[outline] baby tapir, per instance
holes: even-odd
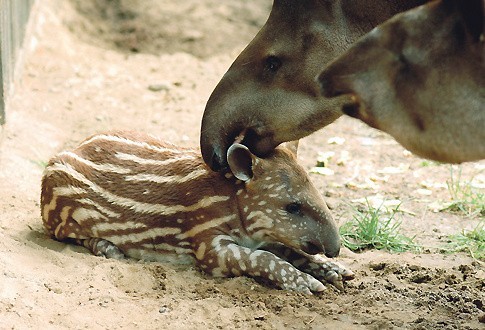
[[[153,137],[132,132],[114,132],[90,137],[73,150],[60,153],[48,163],[42,179],[41,211],[45,228],[55,239],[83,245],[96,255],[112,258],[132,257],[137,259],[166,261],[168,256],[176,257],[177,261],[195,261],[200,268],[215,276],[237,276],[244,275],[264,278],[282,288],[310,293],[324,290],[324,282],[342,289],[342,281],[353,278],[352,272],[318,254],[323,253],[328,257],[337,257],[340,247],[338,229],[324,201],[309,179],[305,171],[296,161],[296,147],[291,145],[279,147],[265,159],[256,157],[243,145],[234,143],[227,152],[227,159],[232,173],[215,173],[205,165],[198,150],[182,148],[161,141]]]
[[[485,33],[484,28],[485,0],[441,0],[434,1],[396,16],[376,28],[356,43],[345,53],[325,68],[318,78],[324,95],[330,97],[345,94],[353,95],[353,99],[343,108],[343,112],[391,135],[406,148],[420,156],[444,162],[456,163],[485,159]]]

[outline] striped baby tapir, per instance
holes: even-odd
[[[134,132],[111,132],[90,137],[73,150],[62,152],[49,161],[42,178],[41,210],[44,227],[53,238],[84,246],[95,255],[121,259],[127,256],[138,259],[168,262],[194,262],[204,271],[215,276],[241,276],[260,277],[281,288],[309,293],[323,291],[327,282],[341,289],[344,281],[353,277],[353,273],[341,265],[326,258],[338,256],[340,241],[337,227],[322,197],[310,181],[304,169],[296,162],[296,145],[279,146],[269,157],[258,158],[243,145],[234,143],[226,154],[230,171],[223,173],[212,172],[203,162],[199,150],[178,147],[150,136]]]

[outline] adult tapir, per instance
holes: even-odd
[[[332,97],[344,94],[353,96],[343,108],[343,112],[360,119],[369,125],[389,133],[406,148],[418,155],[444,162],[457,163],[485,158],[485,87],[484,0],[444,0],[434,1],[396,16],[376,28],[356,43],[322,72],[318,78],[324,95]]]
[[[201,133],[201,147],[204,160],[212,169],[217,170],[227,166],[225,159],[226,151],[240,133],[244,131],[245,137],[244,142],[255,154],[264,155],[282,142],[301,138],[331,123],[341,115],[342,102],[321,97],[315,78],[325,65],[342,53],[358,38],[394,15],[426,2],[422,0],[275,0],[267,21],[258,34],[237,58],[214,90],[207,103],[202,122]]]

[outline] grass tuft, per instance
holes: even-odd
[[[485,193],[478,191],[478,189],[474,189],[472,185],[472,179],[468,181],[463,180],[461,175],[462,173],[462,168],[460,167],[457,175],[454,173],[453,166],[450,166],[450,178],[447,182],[448,190],[451,196],[452,202],[446,209],[451,211],[463,213],[471,217],[476,216],[485,216]]]
[[[467,252],[475,259],[485,261],[485,221],[481,221],[473,230],[467,231],[464,230],[462,233],[448,236],[449,241],[445,252]]]
[[[414,237],[408,237],[398,232],[402,223],[394,218],[399,211],[399,205],[386,214],[382,208],[382,204],[377,208],[373,208],[367,200],[367,210],[362,211],[356,210],[353,219],[347,222],[340,227],[340,233],[342,240],[344,246],[354,251],[361,251],[367,249],[387,250],[391,252],[401,252],[419,249],[418,245],[414,243]]]

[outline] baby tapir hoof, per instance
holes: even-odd
[[[354,273],[343,265],[328,258],[322,254],[312,255],[306,253],[302,251],[296,251],[287,247],[277,246],[272,246],[267,248],[278,257],[290,263],[298,273],[298,277],[295,281],[293,276],[293,280],[291,284],[283,283],[282,288],[291,290],[304,292],[310,294],[313,292],[320,292],[326,290],[325,284],[330,284],[340,291],[344,291],[344,282],[354,279]]]
[[[324,284],[316,279],[312,276],[308,274],[302,272],[296,281],[286,284],[280,285],[282,289],[295,291],[300,292],[311,295],[313,291],[314,292],[321,292],[327,290]]]
[[[105,257],[109,259],[118,259],[120,260],[125,258],[124,253],[115,245],[111,242],[107,240],[99,238],[91,238],[87,239],[78,240],[78,244],[83,246],[90,250],[95,256]]]
[[[297,268],[302,270],[299,279],[290,285],[282,285],[282,288],[296,291],[300,291],[308,294],[321,292],[326,290],[325,284],[330,284],[340,291],[344,291],[344,282],[351,280],[355,277],[354,273],[339,263],[326,260],[328,261],[316,262],[310,262]]]
[[[308,269],[305,271],[311,274],[316,278],[324,283],[327,283],[332,285],[339,290],[342,291],[344,290],[344,282],[355,278],[355,274],[349,269],[337,262],[331,261],[320,255],[318,255],[311,259],[314,259],[307,266]]]

